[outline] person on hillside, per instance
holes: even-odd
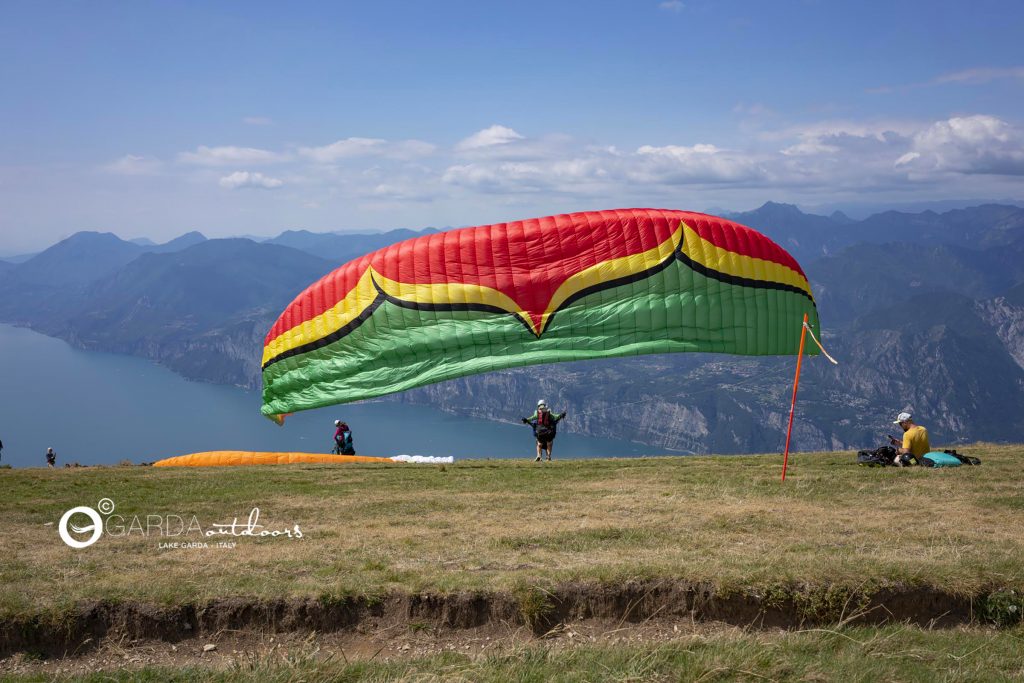
[[[912,457],[916,464],[921,464],[921,458],[927,453],[931,451],[928,434],[926,428],[915,424],[911,412],[900,412],[893,424],[899,425],[904,431],[902,441],[890,436],[890,441],[892,445],[897,447],[897,462],[904,454]]]
[[[2,440],[0,440],[0,461],[2,461],[2,456],[3,444]]]
[[[345,455],[355,455],[352,432],[347,424],[340,420],[335,420],[336,431],[334,436],[335,442],[335,453]]]
[[[540,462],[542,458],[542,453],[546,452],[548,462],[552,460],[552,446],[557,432],[557,423],[565,417],[567,413],[553,413],[549,410],[545,401],[541,398],[538,402],[536,412],[529,418],[522,418],[522,422],[529,425],[533,428],[537,444],[535,461]]]
[[[56,461],[56,455],[52,447],[48,447],[45,457],[47,463],[50,468],[54,468]]]

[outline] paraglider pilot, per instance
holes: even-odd
[[[522,418],[522,422],[529,425],[533,428],[537,444],[537,448],[535,461],[541,461],[542,453],[546,451],[548,461],[552,460],[552,446],[557,432],[557,423],[567,415],[566,411],[560,414],[550,412],[545,401],[542,399],[538,401],[536,412],[529,418]]]
[[[335,420],[336,431],[334,436],[335,442],[335,453],[345,455],[355,455],[352,433],[348,425],[344,422],[340,420]]]

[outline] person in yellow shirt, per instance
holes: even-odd
[[[920,464],[922,456],[931,451],[928,434],[926,428],[915,424],[911,412],[901,412],[893,422],[902,428],[904,433],[901,445],[897,439],[890,437],[891,443],[895,446],[899,446],[898,455],[909,454]]]

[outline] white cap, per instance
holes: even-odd
[[[903,422],[912,420],[912,414],[908,412],[901,412],[897,417],[893,424],[899,424]]]
[[[546,406],[546,402],[544,399],[540,399],[539,401],[538,399],[537,405],[538,407],[542,406]]]
[[[335,420],[334,423],[336,426],[340,426],[342,423],[343,422],[339,419],[337,420]]]

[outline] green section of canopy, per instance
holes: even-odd
[[[534,364],[669,352],[706,352],[748,355],[796,355],[805,312],[816,335],[819,330],[816,308],[807,296],[791,291],[755,286],[732,285],[700,274],[677,260],[664,269],[642,280],[590,293],[557,312],[539,339],[512,314],[494,312],[417,310],[384,301],[364,323],[339,340],[320,349],[280,360],[264,369],[263,414],[276,415],[380,396],[466,375]],[[810,343],[804,353],[817,354],[819,350]]]

